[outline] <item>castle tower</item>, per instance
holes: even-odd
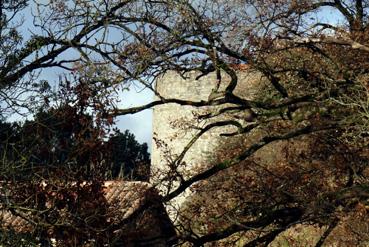
[[[230,115],[209,118],[203,117],[210,114],[214,114],[222,108],[227,106],[214,106],[200,107],[186,106],[170,103],[154,107],[153,115],[153,128],[152,163],[151,167],[152,171],[151,182],[159,185],[158,187],[163,195],[174,189],[178,184],[180,177],[186,179],[209,167],[217,162],[217,150],[223,144],[229,141],[229,137],[224,137],[220,135],[223,133],[235,132],[237,128],[228,126],[214,128],[202,135],[190,148],[179,163],[174,163],[181,155],[186,146],[202,128],[215,121],[235,117]],[[169,71],[163,76],[157,80],[156,88],[160,95],[167,99],[178,99],[192,101],[207,101],[209,97],[217,86],[217,81],[216,74],[212,73],[197,79],[200,73],[192,72],[187,73],[184,77],[173,71]],[[238,85],[235,91],[236,95],[247,99],[251,99],[257,94],[261,79],[260,73],[244,71],[240,71],[238,75]],[[178,210],[189,195],[187,191],[172,201],[174,210]],[[222,92],[228,84],[230,79],[227,75],[223,75],[222,82],[217,92]],[[244,124],[248,116],[241,115],[250,114],[244,111],[241,113],[236,113],[240,122]],[[173,176],[168,178],[168,173]]]
[[[315,154],[318,135],[307,135],[291,139],[276,141],[260,149],[248,160],[195,185],[195,189],[186,191],[172,200],[166,209],[177,230],[187,229],[199,236],[209,233],[209,229],[232,224],[249,215],[253,216],[254,211],[244,211],[258,209],[259,197],[263,199],[269,198],[269,192],[276,190],[287,191],[291,190],[298,195],[308,195],[316,182],[325,190],[342,186],[336,178],[337,168],[329,166],[329,160],[335,160],[336,152],[330,152],[318,159],[313,160],[304,158]],[[236,128],[231,126],[212,128],[199,138],[191,147],[178,164],[174,163],[186,146],[201,129],[216,121],[228,120],[233,119],[245,126],[249,123],[245,110],[219,115],[219,110],[233,105],[199,107],[185,106],[171,103],[154,107],[153,115],[153,132],[154,136],[152,154],[152,170],[151,183],[157,186],[163,195],[167,194],[178,186],[180,177],[187,179],[198,173],[227,158],[218,156],[219,151],[223,151],[222,155],[234,156],[234,143],[243,150],[270,133],[264,128],[255,129],[250,133],[229,137],[220,134],[236,132]],[[193,72],[187,73],[184,78],[175,72],[170,71],[157,80],[156,89],[162,97],[169,99],[178,99],[192,101],[207,101],[217,87],[217,79],[215,73],[196,79],[200,74]],[[285,246],[286,239],[296,246],[307,246],[318,240],[325,230],[321,226],[297,224],[288,229],[273,240],[278,247],[282,242]],[[238,71],[238,84],[234,93],[243,99],[257,100],[258,96],[268,96],[269,88],[259,73],[250,71]],[[349,216],[336,226],[330,234],[332,246],[341,243],[342,239],[334,236],[349,236],[351,225],[366,224],[368,220]],[[275,182],[269,184],[263,175],[283,173]],[[314,180],[309,188],[311,181],[295,180],[303,177],[301,171],[310,173]],[[223,91],[230,79],[224,77],[218,91]],[[240,233],[240,243],[244,244],[243,240],[249,241],[249,235]],[[239,201],[244,204],[240,211],[233,210]],[[217,212],[231,212],[231,214],[221,214]],[[291,186],[290,180],[298,187]],[[208,118],[204,117],[212,115],[218,116]],[[321,184],[320,181],[330,181]],[[347,230],[348,234],[343,234]]]

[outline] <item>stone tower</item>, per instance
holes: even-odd
[[[201,116],[217,113],[221,107],[217,106],[197,107],[189,106],[185,106],[171,103],[154,107],[153,115],[153,128],[152,163],[151,167],[152,171],[151,183],[161,184],[159,188],[163,194],[167,193],[175,187],[176,183],[170,184],[162,181],[168,173],[173,161],[180,156],[186,146],[202,128],[214,121],[227,118],[227,116],[207,118]],[[212,73],[197,79],[199,74],[195,72],[188,73],[183,77],[174,71],[170,71],[156,81],[156,88],[160,95],[165,98],[172,98],[191,101],[197,101],[208,100],[208,98],[217,86],[217,81],[216,74]],[[182,161],[176,168],[180,175],[185,179],[212,165],[216,162],[216,152],[219,146],[228,141],[227,137],[220,136],[223,133],[232,132],[238,130],[233,127],[217,127],[208,131],[197,140],[185,154]],[[258,85],[260,85],[261,77],[259,73],[244,71],[239,71],[239,80],[238,85],[235,91],[236,95],[250,99],[258,92]],[[174,207],[180,207],[185,200],[189,193],[183,193],[183,195],[173,200]],[[230,79],[223,75],[222,82],[218,90],[220,92],[224,90]],[[238,119],[243,118],[239,114]]]
[[[318,135],[310,135],[286,140],[277,141],[263,147],[250,157],[252,162],[233,167],[194,186],[196,193],[189,190],[172,200],[166,208],[177,229],[188,229],[200,236],[209,232],[209,224],[219,225],[219,218],[217,213],[220,207],[226,213],[240,197],[241,202],[254,202],[252,195],[248,197],[248,190],[237,190],[239,184],[243,182],[253,188],[264,182],[265,178],[256,173],[261,170],[273,171],[293,175],[293,171],[314,171],[314,178],[317,182],[329,179],[324,189],[341,186],[334,176],[337,171],[333,166],[333,173],[329,173],[330,169],[326,162],[335,158],[334,152],[322,160],[306,160],[302,157],[312,155],[315,151],[311,147],[315,145]],[[229,137],[221,134],[235,132],[237,128],[228,126],[214,128],[204,134],[193,144],[177,167],[173,167],[173,162],[179,157],[186,146],[201,129],[215,121],[235,119],[243,125],[249,124],[245,110],[219,115],[220,109],[232,105],[199,107],[183,106],[171,103],[154,107],[153,117],[152,174],[151,181],[154,185],[158,184],[162,194],[166,194],[178,185],[175,179],[172,184],[168,182],[181,176],[186,179],[227,158],[223,156],[217,161],[219,150],[227,155],[227,151],[231,152],[236,145],[241,149],[248,147],[267,134],[263,128],[254,130],[250,133]],[[194,72],[188,73],[183,77],[175,72],[171,71],[157,80],[157,91],[165,98],[195,101],[207,100],[217,86],[217,79],[215,73],[196,79],[200,75]],[[297,224],[279,235],[270,246],[284,246],[287,240],[297,246],[309,246],[313,241],[317,242],[324,232],[324,228],[316,225],[309,225]],[[269,90],[268,85],[258,72],[248,71],[238,71],[238,83],[235,94],[245,99],[257,99],[260,93],[266,94]],[[367,220],[349,216],[336,226],[327,239],[333,247],[343,241],[338,236],[348,237],[350,233],[351,226],[358,226],[367,224]],[[225,88],[229,79],[225,75],[219,88],[220,93]],[[232,211],[236,216],[236,220],[244,216],[244,211]],[[234,190],[227,190],[227,184],[236,185]],[[285,190],[283,183],[276,188]],[[297,190],[309,185],[309,181]],[[355,234],[349,241],[355,242]],[[232,157],[235,153],[228,153]],[[288,175],[285,182],[289,181]],[[353,243],[346,246],[354,246]],[[232,218],[229,223],[233,224]],[[203,116],[213,116],[208,118]]]

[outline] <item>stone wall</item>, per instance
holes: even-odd
[[[153,135],[154,135],[152,147],[152,171],[151,182],[160,184],[159,188],[163,194],[168,193],[178,182],[171,185],[162,181],[165,175],[167,174],[172,161],[182,152],[185,147],[199,131],[199,128],[203,127],[212,122],[221,119],[217,117],[199,120],[198,116],[212,112],[216,112],[220,108],[215,106],[201,107],[183,106],[171,103],[163,105],[155,106],[153,113]],[[156,88],[162,97],[167,98],[173,98],[192,101],[196,101],[207,100],[212,91],[216,87],[217,79],[214,72],[197,80],[195,78],[200,74],[193,72],[187,73],[184,78],[174,71],[170,71],[156,81]],[[178,170],[185,179],[214,164],[217,160],[215,153],[222,144],[227,143],[228,139],[220,136],[221,133],[232,132],[236,130],[235,127],[218,127],[209,131],[199,138],[186,154]],[[235,91],[237,95],[245,98],[250,99],[258,92],[258,87],[256,83],[260,84],[261,79],[259,73],[249,72],[244,71],[239,73],[239,82]],[[185,192],[183,196],[176,198],[174,204],[178,208],[189,194]],[[230,79],[223,74],[222,83],[218,91],[224,90]]]

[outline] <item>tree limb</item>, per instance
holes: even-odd
[[[171,200],[183,192],[193,184],[202,180],[204,180],[216,174],[220,171],[225,170],[238,164],[242,161],[249,157],[253,154],[258,150],[270,143],[276,141],[281,140],[285,140],[293,138],[302,135],[308,134],[319,131],[326,130],[336,127],[336,124],[329,124],[319,127],[315,127],[311,125],[297,129],[286,134],[276,135],[270,136],[266,136],[259,141],[252,145],[241,154],[235,158],[215,165],[209,169],[194,176],[182,182],[175,190],[171,192],[163,198],[163,203]]]

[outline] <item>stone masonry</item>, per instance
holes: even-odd
[[[221,108],[218,106],[196,107],[186,106],[171,103],[154,107],[153,122],[153,129],[152,170],[151,182],[160,184],[159,188],[164,195],[174,188],[177,183],[171,184],[161,181],[170,169],[171,161],[178,157],[186,146],[199,131],[199,128],[203,127],[214,121],[220,120],[219,116],[200,120],[198,116],[216,112]],[[186,73],[185,78],[173,71],[169,71],[164,76],[157,80],[156,88],[162,97],[169,99],[173,98],[192,101],[208,100],[208,98],[217,85],[217,79],[215,73],[195,79],[199,74],[195,72]],[[227,137],[221,137],[220,134],[235,131],[236,127],[218,127],[210,130],[200,137],[193,145],[184,157],[183,161],[177,168],[180,174],[185,179],[214,164],[216,161],[214,154],[220,145],[227,141]],[[235,91],[237,95],[245,98],[250,99],[258,92],[258,87],[256,83],[260,84],[261,78],[259,73],[240,71],[238,85]],[[179,207],[188,196],[188,192],[173,201],[174,207]],[[222,82],[217,92],[223,91],[230,80],[227,76],[223,75]]]

